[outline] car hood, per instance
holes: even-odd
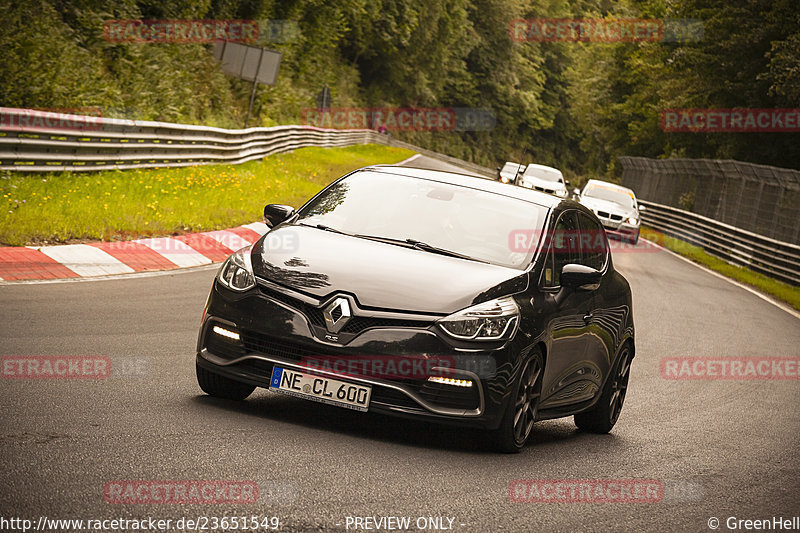
[[[527,287],[527,273],[516,269],[476,262],[349,236],[304,226],[289,225],[276,228],[266,234],[253,248],[252,257],[253,270],[257,276],[289,288],[323,299],[337,292],[344,292],[354,295],[360,306],[389,310],[408,311],[436,314],[448,314],[489,299],[522,291]]]
[[[596,198],[586,197],[580,197],[580,203],[590,209],[596,211],[598,210],[620,215],[627,218],[628,217],[636,214],[636,210],[632,208],[626,208],[623,206],[614,202],[609,201]]]
[[[566,190],[565,184],[563,183],[547,180],[533,176],[521,177],[524,182],[526,186],[535,187],[539,187],[554,191],[559,190]]]

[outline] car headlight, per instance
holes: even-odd
[[[633,225],[638,225],[639,223],[638,219],[636,217],[632,216],[627,219],[627,223]]]
[[[253,245],[250,245],[239,250],[230,256],[223,264],[218,273],[217,278],[221,284],[234,291],[245,291],[251,289],[256,285],[252,267],[250,253]]]
[[[519,309],[513,298],[508,296],[466,308],[440,320],[438,323],[443,330],[454,338],[465,340],[494,341],[509,338],[513,334],[519,319]]]

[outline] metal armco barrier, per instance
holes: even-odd
[[[334,147],[375,142],[378,134],[370,130],[334,130],[303,126],[282,126],[237,130],[147,121],[138,121],[0,107],[0,169],[24,171],[80,171],[158,167],[174,167],[207,164],[236,164],[303,147]]]
[[[800,246],[766,237],[687,211],[647,201],[640,201],[647,209],[642,214],[642,220],[644,224],[669,235],[703,248],[709,253],[731,263],[745,267],[773,278],[796,286],[800,285]]]
[[[171,167],[207,164],[236,164],[303,147],[336,147],[371,143],[406,148],[488,177],[495,176],[492,170],[475,164],[424,149],[366,129],[340,130],[295,125],[233,130],[201,126],[56,113],[35,110],[0,107],[0,170],[37,171],[81,171],[159,167]]]

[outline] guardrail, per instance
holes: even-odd
[[[796,286],[800,284],[800,246],[760,235],[699,215],[680,209],[651,202],[639,200],[647,209],[641,213],[643,223],[666,234],[701,247],[709,253],[735,265],[743,266],[760,273]]]
[[[282,126],[237,130],[159,122],[106,118],[0,107],[0,169],[26,171],[80,171],[158,167],[171,167],[210,164],[236,164],[307,146],[334,147],[374,142],[379,135],[370,130],[334,130],[305,126]]]
[[[83,171],[156,167],[172,167],[211,164],[236,164],[303,147],[333,147],[372,143],[409,149],[488,177],[495,175],[491,169],[422,148],[367,129],[339,130],[296,125],[236,130],[181,124],[108,118],[24,109],[0,107],[0,170],[36,171]]]

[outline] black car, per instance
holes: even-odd
[[[220,267],[207,302],[197,345],[196,367],[199,386],[209,395],[244,400],[257,386],[342,407],[485,428],[501,451],[515,452],[523,448],[535,421],[573,415],[578,428],[605,434],[615,425],[624,401],[631,362],[635,354],[631,291],[628,282],[614,269],[604,230],[592,212],[576,202],[493,181],[453,173],[388,166],[373,166],[354,171],[329,185],[298,210],[282,205],[267,205],[263,215],[271,230],[253,245],[235,253]]]

